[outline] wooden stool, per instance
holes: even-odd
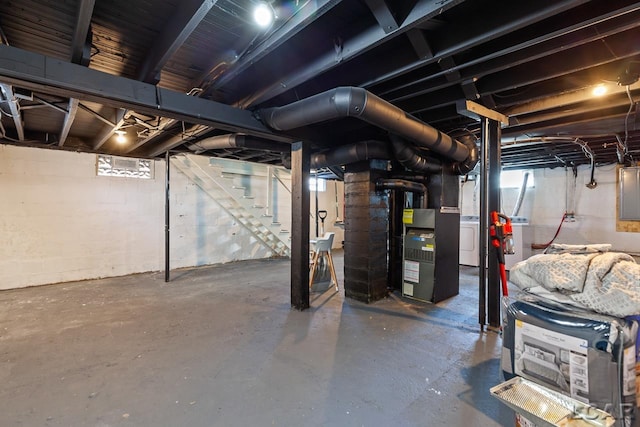
[[[313,279],[318,265],[319,259],[324,256],[327,260],[331,276],[331,280],[335,285],[336,291],[338,291],[338,282],[332,257],[331,250],[334,237],[334,232],[327,232],[323,238],[319,238],[311,242],[316,244],[312,254],[310,276],[309,283],[309,287],[311,287],[313,283]]]

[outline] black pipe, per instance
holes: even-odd
[[[311,162],[312,168],[318,168],[355,163],[359,161],[376,159],[381,160],[387,160],[391,158],[390,152],[386,143],[382,141],[370,140],[372,141],[363,141],[352,144],[340,146],[334,149],[314,154],[311,157]]]
[[[169,194],[170,186],[170,158],[169,151],[166,151],[165,156],[165,162],[166,166],[165,177],[165,282],[170,282],[170,192]]]
[[[287,153],[291,151],[291,145],[286,143],[279,142],[242,134],[226,134],[203,139],[193,144],[189,145],[189,149],[198,153],[204,151],[212,149],[239,148],[244,148],[271,151]]]
[[[391,141],[394,153],[396,158],[402,165],[411,170],[430,174],[439,173],[442,169],[442,165],[439,161],[425,157],[419,154],[414,147],[410,146],[408,143],[398,136],[393,134],[389,135]]]
[[[475,141],[475,137],[470,136],[466,136],[461,139],[461,141],[469,150],[469,155],[464,161],[455,163],[453,166],[455,172],[460,175],[465,175],[472,171],[475,167],[479,161],[479,152],[478,147]]]
[[[349,117],[355,117],[386,130],[397,134],[412,141],[418,145],[428,148],[454,161],[463,162],[469,155],[468,147],[407,113],[401,109],[376,96],[362,88],[350,87],[339,87],[284,106],[263,109],[259,111],[259,117],[270,127],[277,130],[289,130],[332,120]]]
[[[376,180],[375,186],[377,191],[386,190],[399,190],[416,193],[421,196],[421,204],[420,208],[427,208],[427,189],[426,185],[417,182],[405,180],[395,179],[381,179]]]
[[[328,169],[336,176],[338,180],[343,181],[344,179],[344,172],[341,167],[342,166],[336,165],[332,166],[328,166]]]

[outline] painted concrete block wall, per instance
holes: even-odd
[[[595,178],[598,185],[593,189],[589,189],[585,186],[590,180],[590,168],[585,166],[578,168],[578,174],[574,181],[573,172],[562,168],[534,170],[535,187],[527,190],[519,215],[527,217],[532,226],[533,242],[538,243],[546,243],[553,237],[565,211],[575,211],[575,222],[564,222],[556,243],[576,244],[595,243],[611,243],[614,250],[635,253],[640,253],[640,234],[627,232],[616,232],[616,178],[615,165],[596,168]],[[462,215],[477,215],[479,211],[480,188],[474,182],[468,182],[462,186]],[[519,189],[503,189],[501,194],[502,210],[505,214],[510,215],[516,202]]]
[[[5,289],[160,270],[164,268],[164,161],[154,161],[155,178],[151,180],[96,176],[96,156],[91,154],[4,145],[0,145],[0,289]],[[172,166],[171,176],[171,268],[210,264],[269,256],[269,252],[245,229],[235,222],[213,200]],[[284,211],[286,202],[284,197],[280,209]]]
[[[171,172],[170,192],[171,202],[171,269],[175,268],[213,264],[249,259],[269,257],[270,253],[251,233],[224,210],[207,194],[178,170],[172,167]]]
[[[158,232],[162,226],[162,181],[96,176],[96,155],[0,145],[0,240],[0,288],[4,289],[91,278],[121,275],[141,271],[157,270],[162,254],[162,233]]]

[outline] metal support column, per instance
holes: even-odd
[[[165,164],[166,168],[165,173],[165,282],[170,282],[170,191],[170,155],[168,150],[165,155]]]
[[[487,280],[487,314],[489,326],[495,328],[500,327],[500,297],[501,291],[498,259],[490,248],[492,248],[488,231],[490,223],[490,211],[500,211],[500,194],[501,148],[500,144],[501,134],[500,123],[485,117],[482,121],[483,137],[483,143],[488,149],[485,174],[486,183],[485,187],[486,193],[485,209],[482,213],[481,224],[485,231],[483,242],[484,254],[480,253],[481,259],[488,259]]]
[[[481,167],[480,176],[481,180],[479,232],[479,322],[483,330],[487,320],[490,327],[496,328],[500,326],[500,295],[501,291],[497,257],[488,254],[490,246],[489,237],[490,212],[494,210],[500,211],[501,136],[501,124],[508,125],[508,117],[471,101],[467,100],[458,102],[456,106],[458,113],[481,121],[482,134],[481,145]]]
[[[291,269],[291,305],[298,310],[303,310],[310,307],[309,294],[309,255],[310,215],[310,193],[308,184],[310,172],[310,154],[311,150],[310,143],[305,141],[292,144],[291,158],[292,162],[291,168],[292,192],[292,216]]]

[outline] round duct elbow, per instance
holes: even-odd
[[[442,164],[436,160],[427,158],[421,155],[408,143],[398,136],[391,134],[390,138],[395,156],[398,162],[410,170],[429,174],[438,173],[442,170]]]
[[[464,161],[458,162],[453,165],[453,169],[457,174],[461,175],[465,175],[472,171],[478,163],[479,159],[479,151],[474,137],[470,136],[466,136],[460,139],[460,143],[461,141],[469,150],[469,155]]]

